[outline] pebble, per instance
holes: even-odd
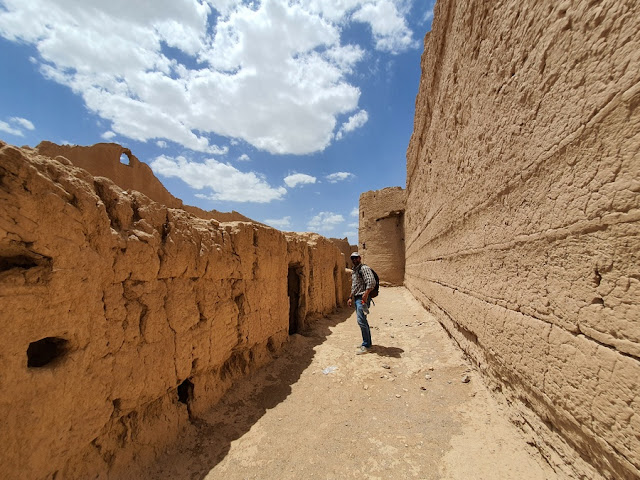
[[[431,375],[427,374],[426,373],[425,378],[426,380],[430,380],[432,379]]]
[[[401,395],[399,394],[394,395],[397,397],[395,398],[401,398]]]
[[[431,365],[426,368],[430,371],[434,371],[434,367]]]
[[[408,392],[408,389],[404,388],[403,389],[404,392]]]
[[[369,385],[365,384],[363,387],[364,390],[368,390],[369,389]]]
[[[422,388],[420,389],[425,391],[428,389],[424,386],[419,387]]]
[[[382,368],[387,369],[387,370],[391,368],[389,365],[385,364],[384,365],[383,363]]]
[[[461,380],[462,383],[469,383],[470,379],[470,376],[468,375],[464,375]]]

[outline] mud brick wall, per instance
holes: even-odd
[[[372,267],[380,277],[380,281],[393,285],[402,285],[404,280],[405,253],[404,230],[405,190],[399,187],[390,187],[384,189],[362,193],[359,200],[359,250],[364,263]]]
[[[591,465],[607,478],[640,478],[640,3],[632,1],[567,2],[438,0],[432,32],[426,35],[414,128],[407,155],[406,262],[405,283],[520,411],[520,421],[549,460],[573,475],[592,478]]]
[[[0,415],[3,420],[0,462],[4,478],[125,478],[128,466],[154,459],[185,424],[216,403],[235,378],[270,360],[288,339],[291,318],[296,331],[304,329],[309,322],[343,304],[350,281],[341,252],[327,239],[316,235],[286,235],[269,227],[243,222],[221,223],[162,205],[135,191],[125,192],[107,178],[93,176],[60,156],[56,160],[0,142],[0,314],[4,333],[0,338]],[[287,276],[293,271],[297,278],[296,313],[291,317]]]
[[[35,148],[34,153],[53,158],[60,156],[70,160],[72,164],[88,171],[91,175],[105,177],[109,179],[124,190],[141,192],[154,201],[171,208],[180,208],[201,218],[212,219],[222,222],[241,221],[247,221],[258,223],[235,211],[230,212],[206,211],[199,208],[183,204],[182,200],[175,197],[169,192],[153,173],[151,169],[146,163],[142,162],[127,148],[115,143],[101,143],[89,146],[67,145],[60,145],[47,141],[43,141]],[[127,159],[128,163],[121,162],[123,156]]]

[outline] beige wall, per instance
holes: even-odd
[[[501,2],[438,0],[432,32],[426,36],[414,129],[407,155],[406,285],[438,318],[456,340],[521,411],[537,438],[536,442],[550,459],[557,452],[573,465],[567,468],[592,478],[584,458],[608,478],[640,478],[640,158],[640,3],[631,1],[574,2],[543,2],[512,0]]]
[[[393,285],[402,285],[404,278],[405,249],[404,234],[405,190],[399,187],[391,187],[380,190],[366,192],[360,195],[359,208],[359,249],[364,263],[372,267],[380,277],[380,281]]]
[[[92,478],[96,474],[118,477],[132,464],[152,459],[188,420],[216,402],[235,378],[270,360],[288,338],[289,308],[287,277],[290,265],[295,265],[300,276],[299,329],[343,304],[350,282],[341,253],[330,241],[317,235],[284,234],[272,228],[244,222],[219,223],[161,205],[136,192],[125,192],[106,178],[96,178],[62,158],[54,160],[0,142],[0,308],[3,330],[0,340],[0,415],[3,420],[0,462],[4,478],[74,478]],[[58,358],[45,366],[35,349],[41,339]],[[193,384],[193,394],[184,393],[186,404],[180,402],[178,388],[186,379]]]
[[[43,141],[36,147],[35,152],[45,156],[53,158],[60,156],[70,160],[74,165],[86,170],[94,176],[100,176],[108,178],[117,185],[124,190],[141,192],[153,200],[171,208],[180,208],[202,218],[217,220],[221,222],[242,221],[249,221],[258,223],[235,211],[230,212],[206,211],[199,208],[183,204],[182,200],[173,196],[155,176],[152,170],[146,163],[142,162],[126,148],[114,143],[101,143],[90,146],[64,145],[58,145],[48,141]],[[125,155],[129,164],[123,163],[120,158]]]
[[[335,246],[339,248],[345,259],[345,268],[351,268],[352,264],[350,260],[350,253],[358,251],[358,245],[350,245],[346,236],[344,239],[332,238],[329,239]]]

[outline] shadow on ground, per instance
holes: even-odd
[[[372,346],[370,353],[385,357],[400,358],[404,350],[398,347],[391,347],[379,345],[376,344]]]
[[[163,472],[147,470],[143,478],[170,478],[174,480],[189,480],[202,479],[219,463],[227,456],[233,441],[243,436],[266,412],[285,400],[292,391],[291,386],[297,382],[304,371],[310,365],[315,354],[315,347],[325,341],[332,332],[332,328],[345,321],[354,311],[344,307],[333,314],[315,321],[311,327],[292,337],[281,353],[273,361],[245,377],[237,379],[218,404],[214,405],[207,413],[192,421],[192,425],[178,438],[165,459],[156,463],[155,467]],[[172,468],[171,458],[189,458],[188,467],[183,469]],[[403,350],[380,347],[386,350]]]

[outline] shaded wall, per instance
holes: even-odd
[[[607,478],[640,478],[640,220],[640,3],[631,1],[566,2],[438,0],[432,32],[426,35],[413,135],[407,153],[406,265],[405,283],[521,412],[520,424],[536,438],[535,443],[558,469],[593,479],[590,463]]]
[[[291,264],[297,266],[299,274],[298,328],[302,331],[314,318],[329,313],[345,301],[344,292],[350,282],[341,253],[330,241],[317,235],[287,235],[268,227],[242,222],[220,223],[162,205],[137,192],[125,192],[108,179],[93,176],[61,157],[56,160],[0,143],[0,308],[3,330],[0,347],[0,415],[4,419],[0,460],[5,478],[93,478],[97,475],[125,478],[128,465],[152,460],[183,426],[217,401],[235,378],[270,360],[288,339],[289,307],[287,276]]]
[[[372,267],[380,277],[380,281],[393,285],[402,285],[404,280],[405,251],[404,232],[405,190],[399,187],[391,187],[380,190],[365,192],[360,195],[359,206],[359,250],[364,263]]]

